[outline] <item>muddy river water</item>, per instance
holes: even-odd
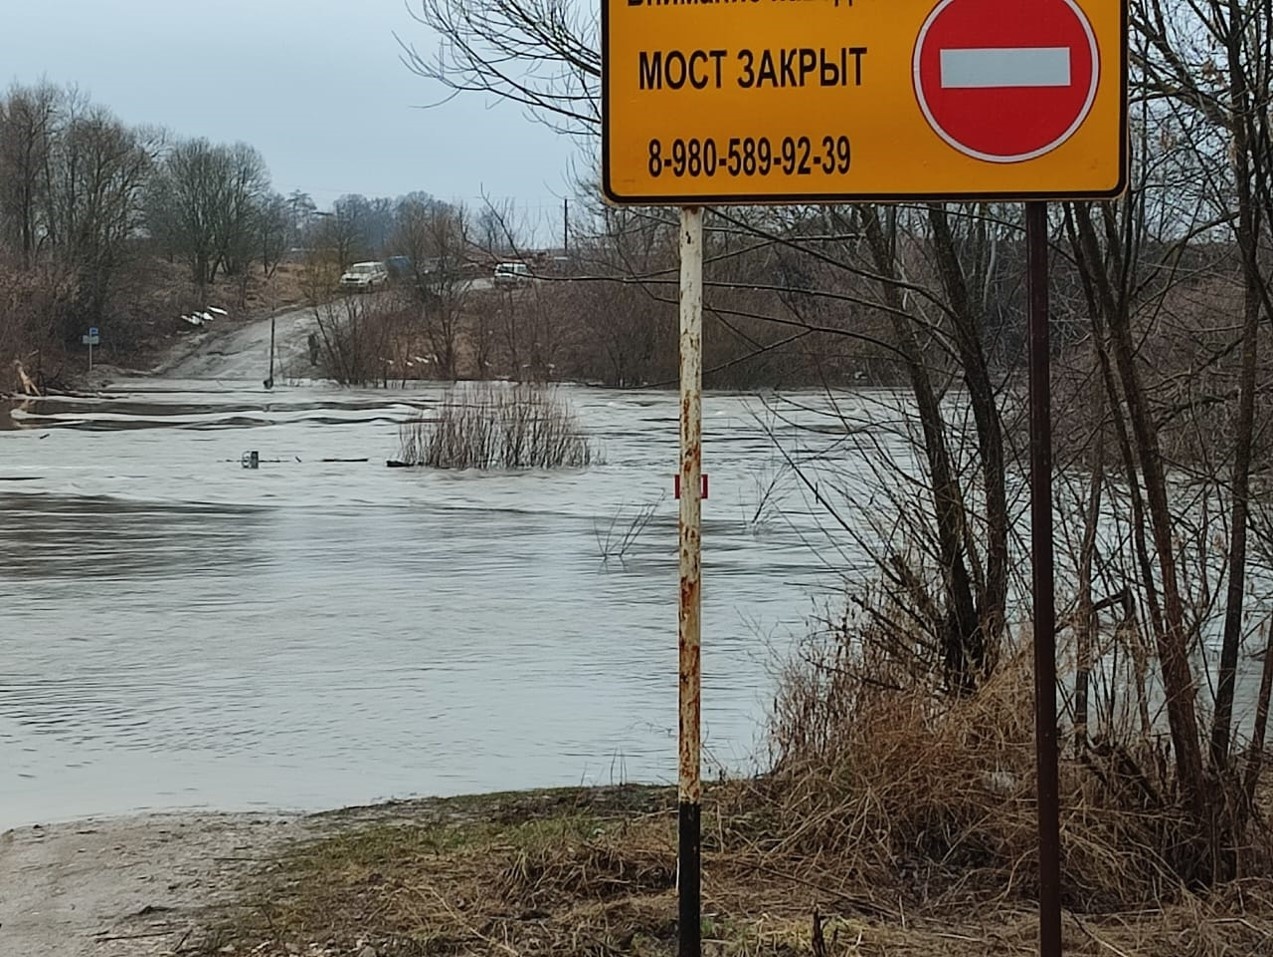
[[[384,462],[398,453],[398,423],[439,401],[441,390],[351,391],[305,383],[265,392],[257,382],[122,379],[99,399],[39,403],[8,416],[0,438],[0,827],[91,814],[174,807],[319,808],[399,796],[614,781],[669,781],[675,774],[676,676],[676,396],[563,388],[604,462],[582,471],[480,474],[387,469]],[[863,558],[853,544],[820,531],[826,520],[782,469],[760,399],[716,394],[705,405],[711,496],[705,508],[704,709],[709,768],[748,769],[764,762],[764,717],[773,692],[775,667],[824,610],[837,608],[844,578],[860,574]],[[646,507],[653,518],[625,549],[619,542]],[[249,450],[259,451],[259,470],[240,467]]]

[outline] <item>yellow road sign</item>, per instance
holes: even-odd
[[[603,0],[603,177],[606,197],[615,203],[660,204],[827,202],[863,200],[1109,198],[1124,191],[1127,167],[1126,0]]]

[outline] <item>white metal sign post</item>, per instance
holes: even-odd
[[[686,206],[680,213],[680,501],[679,526],[680,592],[678,640],[679,654],[678,819],[678,907],[679,953],[682,957],[697,957],[701,948],[701,756],[700,709],[701,677],[700,651],[701,631],[702,376],[703,233],[703,208]]]
[[[82,336],[81,342],[88,347],[88,371],[91,373],[93,369],[93,348],[100,343],[99,329],[96,327],[91,327],[86,335]]]

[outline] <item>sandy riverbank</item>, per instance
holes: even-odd
[[[300,816],[244,814],[181,813],[83,821],[17,829],[0,835],[0,953],[10,957],[144,957],[175,953],[195,935],[202,919],[236,890],[241,877],[291,840],[314,832]]]
[[[152,957],[199,952],[209,930],[217,927],[242,899],[244,887],[275,870],[291,849],[368,827],[397,826],[408,823],[471,824],[495,806],[501,795],[464,799],[425,799],[346,808],[312,814],[179,812],[96,818],[15,828],[0,834],[0,956],[13,957]]]

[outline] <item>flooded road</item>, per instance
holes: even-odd
[[[310,383],[265,393],[256,382],[126,379],[101,400],[42,402],[15,413],[17,430],[0,432],[0,630],[0,827],[88,814],[164,808],[320,808],[392,797],[612,781],[669,781],[675,778],[676,670],[676,396],[564,388],[604,463],[579,472],[478,474],[386,469],[398,452],[398,424],[438,401],[442,391],[347,391]],[[829,548],[816,514],[784,480],[773,442],[754,416],[756,399],[709,395],[705,407],[710,500],[705,507],[704,614],[705,734],[711,764],[744,771],[763,759],[763,725],[776,663],[854,571],[854,552]],[[622,556],[617,545],[644,507],[654,518]],[[258,472],[239,466],[249,449],[261,454]]]

